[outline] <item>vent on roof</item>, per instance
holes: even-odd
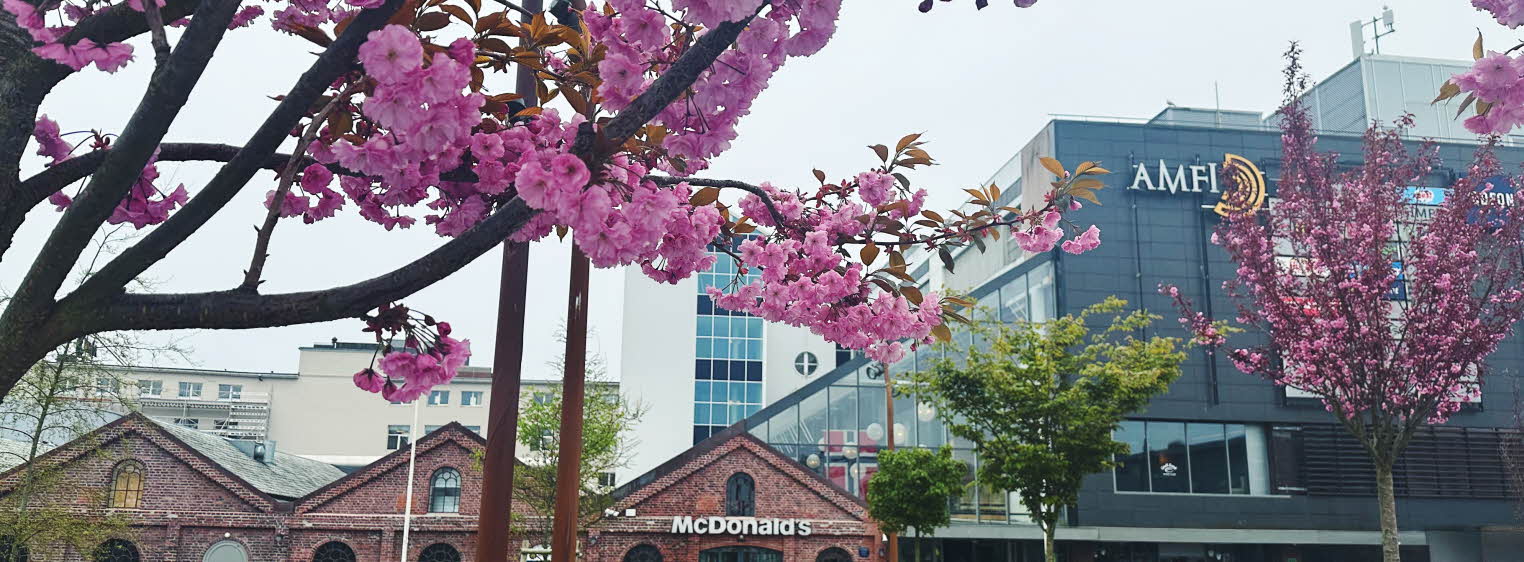
[[[275,460],[275,441],[229,440],[233,445],[242,452],[254,460],[258,461],[265,464],[273,464]]]

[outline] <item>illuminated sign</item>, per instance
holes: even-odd
[[[1134,179],[1127,189],[1174,193],[1221,193],[1220,201],[1211,208],[1218,214],[1224,216],[1237,213],[1253,213],[1263,205],[1267,194],[1267,188],[1263,174],[1251,160],[1235,154],[1225,154],[1221,168],[1229,171],[1232,180],[1228,190],[1224,192],[1219,183],[1219,165],[1215,163],[1203,165],[1178,165],[1172,170],[1164,160],[1159,160],[1156,170],[1143,163],[1134,165]]]
[[[674,534],[715,534],[770,536],[774,535],[787,536],[807,536],[812,533],[811,522],[804,520],[748,517],[708,517],[674,516],[672,520],[670,532]]]

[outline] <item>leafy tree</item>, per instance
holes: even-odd
[[[1502,205],[1491,184],[1503,173],[1489,145],[1482,146],[1466,173],[1445,189],[1439,205],[1418,207],[1408,193],[1417,178],[1429,178],[1436,161],[1431,143],[1412,151],[1402,142],[1411,116],[1389,129],[1372,126],[1364,136],[1363,164],[1349,168],[1316,148],[1311,119],[1298,101],[1304,85],[1295,44],[1288,52],[1287,104],[1278,112],[1283,131],[1282,166],[1277,205],[1258,214],[1227,216],[1214,236],[1238,265],[1236,278],[1225,286],[1240,303],[1239,319],[1257,329],[1268,339],[1261,345],[1233,349],[1230,355],[1240,370],[1313,394],[1364,448],[1374,467],[1384,560],[1394,562],[1400,558],[1393,467],[1419,427],[1445,421],[1476,395],[1490,370],[1486,360],[1524,315],[1524,207]],[[1223,338],[1200,328],[1206,322],[1174,288],[1168,288],[1203,341],[1220,344]]]
[[[1057,181],[1050,197],[1034,207],[1001,209],[997,189],[970,189],[980,206],[971,212],[922,214],[927,190],[912,187],[906,172],[935,163],[917,134],[873,147],[878,159],[867,169],[802,189],[692,176],[733,143],[739,122],[787,59],[816,54],[834,36],[840,1],[754,0],[560,2],[555,22],[514,2],[385,0],[286,3],[272,15],[238,0],[168,0],[158,3],[100,0],[62,10],[42,0],[7,0],[0,7],[0,256],[26,273],[0,316],[0,397],[52,349],[86,334],[123,330],[248,329],[364,317],[370,331],[400,333],[416,343],[381,364],[382,375],[361,372],[356,385],[395,397],[415,397],[453,374],[469,352],[468,342],[449,340],[434,318],[389,305],[430,286],[507,240],[512,253],[555,232],[573,239],[594,267],[636,265],[657,282],[675,282],[711,265],[710,242],[747,234],[758,237],[731,259],[774,271],[726,306],[813,328],[829,339],[890,362],[903,352],[897,340],[921,339],[942,321],[936,297],[905,290],[904,248],[931,245],[944,252],[1008,231],[1030,248],[1052,249],[1066,234],[1058,218],[1077,197],[1093,201],[1100,168],[1068,170],[1048,159]],[[264,291],[271,238],[279,225],[324,220],[349,210],[387,230],[426,224],[449,240],[398,269],[348,284],[285,293]],[[307,68],[288,92],[256,92],[215,102],[229,111],[269,113],[240,144],[176,142],[168,136],[227,33],[262,21],[320,51],[312,60],[271,60],[270,66]],[[245,189],[269,193],[239,283],[172,294],[128,290],[128,284],[196,235]],[[117,133],[92,129],[48,94],[76,72],[115,71],[135,58],[128,39],[146,35],[154,53],[135,57],[155,68],[134,112]],[[62,283],[92,233],[108,223],[153,229],[78,288],[64,293]],[[6,255],[23,223],[59,210],[40,251],[31,256]],[[158,167],[177,161],[217,164],[211,179],[170,188]],[[22,157],[33,142],[48,166],[23,174]],[[1068,247],[1080,252],[1099,242],[1095,229]],[[165,25],[184,26],[172,45]],[[39,115],[45,101],[63,110]],[[317,253],[277,259],[321,260]],[[738,195],[721,203],[722,188]]]
[[[947,526],[950,522],[949,501],[959,495],[964,487],[962,481],[969,468],[966,464],[953,458],[951,448],[945,445],[937,451],[923,448],[907,448],[879,451],[878,470],[869,482],[867,498],[870,514],[884,533],[900,534],[913,527],[916,538],[914,550],[916,562],[921,560],[922,536],[932,536],[936,528]]]
[[[914,392],[937,407],[938,415],[953,434],[971,441],[980,460],[978,478],[981,484],[1000,490],[1013,490],[1044,533],[1044,549],[1048,562],[1055,562],[1054,535],[1062,507],[1075,504],[1084,475],[1112,468],[1116,456],[1129,452],[1126,444],[1114,440],[1111,435],[1125,415],[1143,407],[1178,377],[1185,354],[1177,349],[1178,339],[1162,337],[1139,338],[1134,335],[1149,328],[1159,317],[1142,311],[1124,312],[1127,302],[1112,296],[1080,312],[1040,323],[977,322],[969,326],[977,342],[966,349],[952,349],[929,370],[914,374]],[[1091,324],[1110,314],[1112,318],[1103,331],[1092,334]]]
[[[642,407],[623,398],[616,385],[608,383],[602,355],[589,354],[586,366],[589,381],[585,391],[583,441],[579,472],[583,480],[580,486],[578,530],[584,530],[601,520],[605,509],[613,505],[612,488],[599,478],[627,466],[637,444],[632,438],[631,430],[644,414]],[[523,464],[514,470],[515,502],[523,502],[545,517],[532,517],[518,520],[519,530],[538,540],[540,544],[549,544],[551,529],[549,515],[554,511],[559,457],[562,391],[557,387],[547,392],[534,394],[521,410],[518,429],[519,457]],[[564,373],[564,358],[549,362],[554,373]],[[565,338],[563,330],[557,334],[558,339]]]

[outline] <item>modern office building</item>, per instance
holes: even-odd
[[[733,258],[722,255],[711,269],[672,285],[654,283],[635,268],[627,269],[624,300],[621,384],[626,397],[647,407],[634,432],[640,442],[626,474],[640,474],[792,392],[851,356],[805,329],[765,322],[760,318],[715,307],[706,293],[710,286],[727,287],[737,279]]]
[[[123,393],[138,410],[154,419],[232,439],[275,442],[281,451],[341,466],[362,466],[406,445],[413,434],[422,435],[454,421],[485,436],[491,395],[491,369],[466,365],[450,383],[438,386],[420,400],[415,429],[413,404],[389,403],[375,395],[355,388],[351,375],[370,364],[377,344],[334,341],[300,348],[295,372],[256,372],[135,366],[122,368],[121,379],[134,386]],[[560,386],[560,380],[524,379],[520,407],[534,400],[545,400]],[[597,382],[591,384],[617,389],[615,383]]]
[[[1236,370],[1230,361],[1195,350],[1170,390],[1122,425],[1115,437],[1132,447],[1116,470],[1087,476],[1079,504],[1069,509],[1057,537],[1066,560],[1177,562],[1306,562],[1379,560],[1379,536],[1373,472],[1362,448],[1313,399]],[[1002,187],[1004,202],[1029,206],[1040,203],[1050,177],[1037,158],[1051,155],[1067,163],[1096,160],[1111,170],[1100,200],[1071,215],[1078,224],[1099,224],[1104,242],[1097,250],[1077,256],[1056,251],[1031,255],[1003,237],[981,252],[969,247],[956,254],[953,272],[924,257],[911,268],[924,285],[967,291],[1002,322],[1037,321],[1078,311],[1112,294],[1170,318],[1174,308],[1156,289],[1159,283],[1175,284],[1209,314],[1234,310],[1220,287],[1236,267],[1210,240],[1226,190],[1215,173],[1226,159],[1251,163],[1261,172],[1269,203],[1280,171],[1280,135],[1264,114],[1171,107],[1146,120],[1066,118],[1050,121],[990,180]],[[1524,339],[1514,335],[1491,358],[1493,369],[1480,397],[1445,424],[1422,429],[1398,465],[1396,481],[1404,560],[1463,561],[1524,559],[1524,543],[1499,445],[1517,439],[1513,393],[1524,365]],[[742,421],[740,426],[854,494],[863,495],[889,428],[883,368],[859,358],[838,367]],[[1428,107],[1434,91],[1461,63],[1368,55],[1353,62],[1307,94],[1321,130],[1319,149],[1358,159],[1365,122],[1410,111],[1421,116],[1415,136],[1436,137],[1442,163],[1414,188],[1443,188],[1465,172],[1478,143],[1450,122],[1454,109]],[[1011,493],[975,484],[972,471],[980,462],[968,442],[951,438],[931,406],[902,396],[893,401],[894,437],[900,446],[936,447],[950,443],[971,468],[969,492],[951,505],[953,525],[937,531],[938,561],[1012,562],[1040,559],[1039,533]],[[887,368],[896,375],[926,367],[944,351],[928,346]],[[1506,142],[1498,152],[1506,169],[1516,169],[1524,155],[1517,142]],[[1184,329],[1167,320],[1154,333],[1185,338]],[[968,346],[969,335],[955,331],[955,341]]]

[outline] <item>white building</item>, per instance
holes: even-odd
[[[626,474],[640,475],[716,432],[743,419],[834,368],[839,360],[837,347],[805,329],[769,323],[755,317],[714,307],[704,290],[710,286],[727,286],[735,279],[734,260],[722,254],[712,269],[673,285],[656,283],[634,268],[627,268],[624,298],[621,369],[621,388],[627,398],[648,408],[635,431],[639,444]]]
[[[361,466],[406,445],[414,429],[414,404],[393,404],[353,386],[352,375],[370,364],[376,348],[374,343],[333,342],[300,348],[296,373],[260,373],[217,370],[144,367],[127,367],[125,378],[137,382],[136,401],[144,415],[227,437],[277,443],[280,451],[343,466]],[[416,430],[419,436],[453,421],[486,436],[492,371],[485,367],[465,366],[451,383],[435,387],[429,395],[420,399]],[[520,405],[545,395],[561,383],[554,380],[523,380]]]

